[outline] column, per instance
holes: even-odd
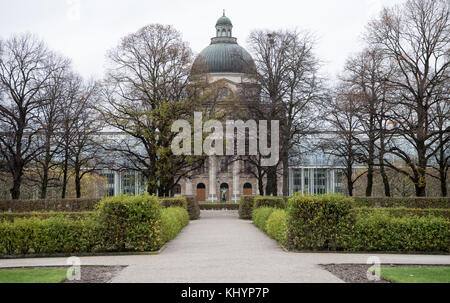
[[[240,184],[240,165],[239,160],[235,160],[233,163],[233,195],[232,200],[237,203],[240,202],[241,191]]]
[[[116,170],[114,173],[114,196],[116,196],[120,195],[120,175]]]
[[[216,177],[217,174],[216,169],[216,157],[214,156],[210,156],[209,159],[209,192],[208,201],[211,202],[217,202],[218,200],[216,192],[217,185],[216,182],[217,182]]]
[[[186,185],[185,190],[185,195],[188,196],[192,196],[193,194],[192,184],[192,180],[190,178],[186,178],[185,187]]]
[[[294,168],[290,167],[289,170],[289,185],[288,190],[291,196],[292,195],[294,194]],[[297,171],[296,173],[298,173]]]

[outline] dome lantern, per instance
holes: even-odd
[[[219,18],[217,22],[216,23],[216,37],[232,37],[232,30],[233,26],[230,19],[229,18],[225,16],[225,9],[223,12],[223,16]]]

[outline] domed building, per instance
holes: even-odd
[[[233,24],[225,14],[218,19],[215,26],[216,36],[211,39],[211,44],[201,51],[194,62],[191,73],[193,77],[193,81],[206,80],[209,85],[219,90],[219,107],[229,109],[230,106],[240,106],[234,97],[238,95],[244,89],[251,87],[254,91],[257,84],[255,64],[250,54],[238,44],[237,38],[233,37]],[[179,195],[195,195],[199,202],[216,202],[220,201],[239,202],[241,195],[252,195],[257,193],[258,180],[249,173],[249,164],[244,161],[228,156],[211,156],[205,161],[205,165],[190,177],[180,180],[178,188],[174,192]],[[226,117],[233,118],[231,112]],[[225,200],[223,195],[226,191]]]

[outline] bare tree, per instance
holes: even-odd
[[[343,166],[344,168],[343,172],[346,178],[347,187],[349,196],[353,196],[353,191],[354,185],[358,179],[364,175],[364,173],[356,173],[355,168],[362,152],[359,144],[355,139],[360,131],[360,121],[357,116],[359,103],[359,94],[346,85],[341,85],[333,96],[322,104],[322,108],[324,127],[327,131],[323,132],[318,143],[318,147],[326,154],[331,155],[334,159],[334,165]]]
[[[441,131],[434,127],[436,118],[431,110],[440,99],[438,93],[443,85],[449,81],[450,23],[450,4],[444,0],[410,0],[401,6],[384,9],[380,17],[369,24],[367,39],[369,43],[380,49],[387,60],[391,60],[395,66],[395,72],[385,80],[397,91],[398,97],[390,102],[394,102],[388,118],[393,122],[395,134],[402,138],[402,142],[393,139],[387,150],[404,161],[410,170],[403,169],[388,161],[388,165],[409,177],[414,184],[417,196],[426,196],[426,174],[429,161],[449,139],[437,145]],[[450,131],[448,125],[444,131]]]
[[[58,70],[64,67],[46,47],[43,43],[33,36],[26,34],[13,37],[5,41],[0,41],[0,90],[3,96],[0,106],[0,124],[1,128],[0,141],[0,152],[6,161],[13,180],[13,185],[10,192],[13,199],[19,199],[23,173],[25,168],[42,150],[35,140],[37,134],[40,130],[38,120],[40,107],[46,102],[41,99],[38,92],[48,85],[49,78]]]
[[[280,120],[280,152],[282,168],[283,188],[283,195],[289,195],[289,159],[293,151],[292,147],[303,139],[310,129],[314,120],[314,104],[322,98],[322,91],[321,81],[317,76],[319,63],[314,54],[314,40],[310,33],[301,33],[295,30],[285,31],[264,31],[258,30],[252,32],[248,41],[256,63],[259,84],[261,85],[261,103],[255,105],[261,107],[262,111],[252,107],[252,112],[257,112],[259,116],[272,120],[276,119]],[[268,194],[277,194],[276,185],[277,167],[267,168],[268,184]]]
[[[359,54],[349,59],[346,64],[344,74],[341,79],[354,93],[358,103],[356,115],[359,120],[359,124],[360,128],[355,137],[356,142],[361,146],[362,152],[359,156],[360,160],[367,165],[367,173],[366,196],[371,196],[373,189],[373,182],[375,171],[375,167],[379,166],[385,190],[385,195],[390,196],[390,187],[388,178],[385,170],[384,155],[387,153],[385,149],[387,136],[386,135],[388,119],[386,119],[386,113],[388,110],[387,99],[389,96],[389,87],[384,79],[389,78],[392,69],[386,62],[380,51],[376,49],[367,49]]]

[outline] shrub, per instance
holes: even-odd
[[[81,219],[89,215],[91,215],[95,212],[90,211],[82,212],[57,212],[52,211],[48,212],[28,212],[18,213],[4,212],[0,213],[0,221],[4,221],[4,220],[12,222],[16,219],[21,218],[35,218],[46,219],[51,218],[57,216],[68,218],[75,220]]]
[[[270,215],[266,223],[267,234],[271,237],[279,242],[280,244],[285,245],[287,237],[287,214],[286,210],[275,209]]]
[[[178,233],[186,226],[189,224],[189,215],[185,208],[178,207],[169,207],[171,208],[161,209],[161,220],[162,224],[163,238],[164,242],[167,242],[175,238]]]
[[[282,209],[286,208],[286,204],[284,198],[282,197],[255,197],[254,199],[254,203],[253,207],[255,208],[264,207],[270,207]]]
[[[90,211],[94,210],[95,206],[101,199],[61,199],[57,200],[0,200],[0,212],[29,212],[36,211],[40,212],[47,211],[64,211],[68,212],[83,211]]]
[[[265,207],[261,207],[259,208],[255,208],[252,213],[252,218],[255,225],[263,231],[266,232],[266,223],[268,219],[271,214],[275,209],[276,208]]]
[[[190,220],[195,220],[200,218],[200,208],[199,204],[197,200],[194,196],[186,196],[185,198],[187,202],[187,212],[188,210]]]
[[[187,209],[187,201],[185,197],[175,197],[171,198],[161,198],[159,199],[162,207],[164,208],[175,207],[181,207]]]
[[[434,218],[430,217],[426,218],[413,217],[397,218],[380,213],[376,213],[358,218],[353,235],[352,245],[350,250],[357,251],[378,251],[419,252],[450,252],[450,222],[443,218]]]
[[[429,208],[425,209],[415,208],[407,208],[403,207],[395,208],[385,208],[363,207],[359,207],[361,208],[356,208],[352,210],[357,216],[366,216],[372,214],[385,214],[389,216],[396,217],[411,217],[415,216],[420,217],[440,217],[445,218],[449,220],[450,218],[450,209],[433,209]]]
[[[239,208],[239,204],[237,203],[200,203],[200,208],[203,210],[236,210]]]
[[[362,207],[395,207],[418,208],[441,208],[450,209],[450,197],[394,197],[396,198],[388,197],[355,197],[354,199],[357,206]]]
[[[100,222],[104,228],[105,233],[103,238],[105,247],[109,250],[120,251],[152,251],[160,249],[163,243],[161,228],[161,207],[157,198],[148,194],[144,194],[139,196],[121,196],[103,199],[98,206],[99,216]]]
[[[98,243],[101,243],[102,229],[97,220],[91,215],[79,220],[72,220],[63,216],[56,216],[48,219],[33,218],[21,219],[17,219],[13,222],[4,221],[0,223],[0,254],[6,255],[47,254],[63,253],[67,254],[79,252],[92,252],[102,250]]]
[[[328,250],[341,250],[347,248],[351,239],[351,233],[355,223],[355,215],[351,211],[354,203],[352,199],[339,195],[332,195],[310,196],[297,193],[288,201],[288,236],[287,245],[291,248],[297,249]]]
[[[239,217],[242,219],[251,219],[252,217],[252,213],[254,201],[254,197],[252,196],[241,196],[241,200],[239,204]]]

